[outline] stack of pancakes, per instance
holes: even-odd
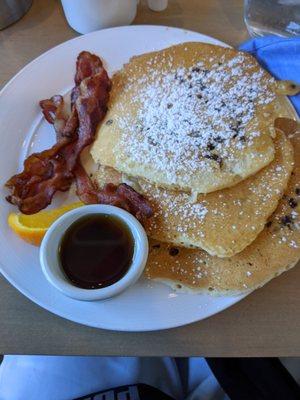
[[[150,251],[146,272],[148,277],[165,283],[178,290],[207,291],[214,294],[229,294],[246,292],[261,286],[275,276],[295,265],[300,257],[300,160],[294,155],[300,152],[300,140],[295,122],[282,117],[286,113],[282,95],[294,90],[294,86],[277,82],[249,55],[232,49],[200,43],[184,43],[164,50],[135,57],[114,75],[109,110],[98,131],[97,138],[91,149],[91,154],[98,167],[94,177],[100,187],[107,182],[126,182],[149,200],[154,210],[154,216],[144,223],[150,240]]]

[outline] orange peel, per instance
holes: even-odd
[[[10,213],[8,217],[8,224],[10,227],[20,238],[29,243],[38,247],[50,226],[62,215],[69,211],[79,207],[84,204],[81,202],[76,202],[74,203],[68,204],[55,209],[44,210],[32,215],[28,215],[20,213]]]

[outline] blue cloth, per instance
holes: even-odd
[[[276,79],[283,80],[292,80],[299,84],[300,84],[300,37],[285,38],[274,36],[268,36],[264,37],[252,39],[240,45],[240,50],[246,51],[255,56],[261,65],[273,75]],[[299,115],[300,115],[300,94],[290,97],[291,100]]]

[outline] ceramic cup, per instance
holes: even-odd
[[[97,30],[116,26],[129,25],[135,18],[137,11],[137,6],[140,0],[62,0],[62,4],[67,21],[72,28],[78,32],[84,34]],[[167,8],[168,0],[147,0],[147,3],[150,9],[156,11],[162,11]]]
[[[40,249],[40,261],[43,272],[48,282],[65,295],[75,299],[89,301],[106,299],[114,296],[120,293],[136,282],[141,275],[145,267],[148,255],[148,241],[147,236],[142,226],[136,218],[123,209],[108,205],[95,204],[83,206],[63,214],[60,218],[53,223],[47,232],[42,242]],[[134,240],[134,252],[132,262],[126,274],[117,282],[107,287],[96,289],[83,289],[73,285],[65,275],[62,269],[59,257],[59,249],[61,240],[67,228],[81,217],[96,214],[106,214],[114,216],[122,220],[130,230]]]
[[[62,0],[62,4],[66,19],[71,27],[76,31],[82,34],[88,33],[97,30],[115,26],[130,25],[136,16],[138,0]]]

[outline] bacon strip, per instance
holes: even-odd
[[[49,99],[43,100],[40,101],[39,104],[42,109],[45,118],[50,124],[54,124],[55,119],[62,119],[61,112],[63,103],[64,103],[63,97],[60,95],[55,95]]]
[[[78,163],[74,171],[76,178],[77,196],[86,204],[110,204],[124,209],[136,216],[136,218],[141,221],[152,216],[153,212],[149,202],[141,195],[128,185],[124,183],[117,185],[110,183],[106,184],[101,190],[91,181],[86,172],[80,163]]]
[[[103,64],[100,58],[97,56],[87,51],[82,51],[79,55],[76,62],[76,72],[74,80],[76,86],[80,85],[80,84],[84,79],[98,74],[102,72],[103,68]]]
[[[61,120],[63,103],[63,99],[59,96],[54,96],[50,99],[41,102],[41,106],[46,119],[55,126],[57,137],[57,143],[51,148],[42,152],[33,154],[24,161],[24,170],[10,179],[5,185],[11,190],[11,194],[6,198],[9,202],[18,206],[21,212],[28,214],[36,213],[49,205],[56,191],[64,191],[68,190],[74,178],[73,171],[82,150],[93,141],[97,125],[105,116],[111,83],[106,71],[101,67],[103,62],[95,56],[87,57],[87,51],[78,55],[77,65],[85,65],[84,72],[80,74],[76,73],[79,93],[69,118],[63,123],[56,124],[56,119]],[[94,76],[85,77],[85,73],[90,70],[98,72]],[[86,67],[91,60],[95,62],[95,66]],[[85,58],[85,64],[81,59]]]
[[[101,60],[96,56],[88,52],[82,52],[78,56],[76,66],[75,85],[71,94],[71,112],[67,110],[62,96],[57,95],[40,102],[43,114],[48,122],[54,125],[57,137],[57,143],[51,148],[42,152],[33,154],[24,161],[24,170],[19,174],[13,176],[5,185],[11,190],[11,195],[5,197],[9,202],[18,206],[21,212],[28,214],[36,213],[50,204],[54,195],[58,191],[65,191],[69,189],[72,182],[76,178],[77,193],[83,202],[88,204],[95,203],[112,204],[125,209],[135,215],[139,220],[152,216],[152,210],[147,200],[127,185],[123,184],[116,186],[110,183],[102,189],[97,188],[88,176],[80,163],[80,155],[83,149],[93,142],[97,126],[106,114],[111,83],[106,71],[103,67]]]
[[[49,123],[54,125],[54,128],[57,134],[57,141],[59,141],[62,136],[71,137],[76,131],[78,124],[77,117],[74,107],[71,113],[71,108],[66,105],[62,96],[56,95],[48,99],[39,101],[39,103],[45,118]]]

